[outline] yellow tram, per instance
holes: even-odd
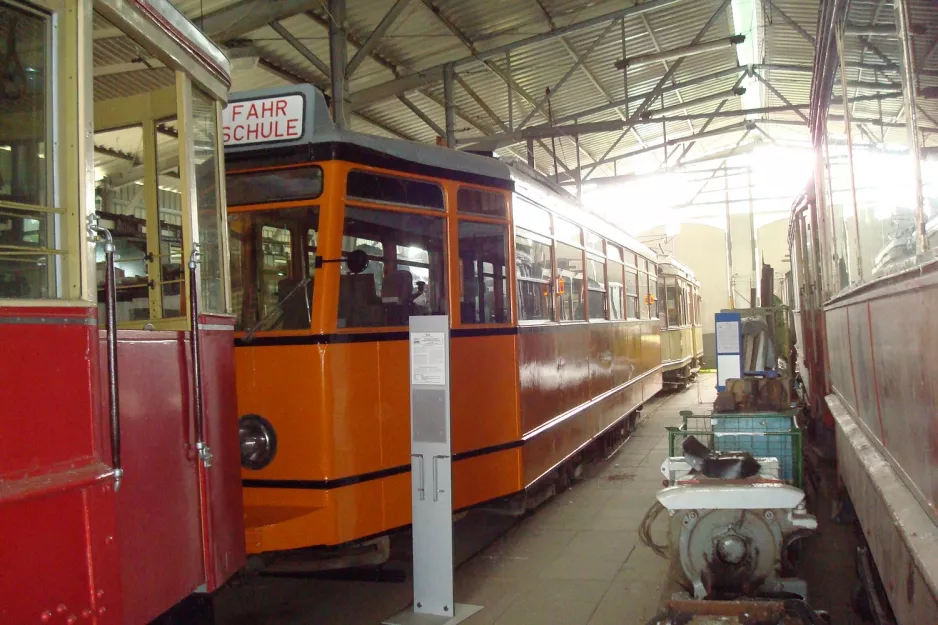
[[[661,338],[663,380],[666,387],[677,388],[684,387],[696,378],[703,364],[703,342],[702,338],[700,285],[692,271],[669,255],[658,255],[658,298],[663,302]]]
[[[248,551],[256,553],[361,543],[411,523],[407,323],[410,315],[449,314],[452,328],[452,415],[455,507],[460,509],[528,492],[561,476],[593,440],[628,427],[629,416],[662,387],[656,258],[646,247],[579,207],[574,197],[522,165],[436,147],[347,132],[331,125],[323,96],[308,85],[236,95],[225,113],[227,183],[234,304],[238,318],[236,361]]]

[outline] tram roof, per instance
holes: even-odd
[[[671,253],[658,255],[658,263],[663,273],[671,275],[677,275],[684,278],[699,286],[699,282],[696,278],[692,270],[675,259]]]

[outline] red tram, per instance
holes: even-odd
[[[0,0],[0,411],[0,529],[0,623],[143,623],[152,620],[194,591],[213,591],[240,567],[245,559],[234,386],[233,324],[230,314],[224,188],[220,181],[219,117],[230,83],[228,61],[221,52],[165,0]]]
[[[813,184],[794,204],[789,232],[799,368],[819,443],[835,442],[839,476],[854,507],[897,623],[938,623],[938,479],[938,418],[935,413],[938,340],[932,311],[938,300],[938,266],[934,251],[938,229],[937,163],[932,159],[938,109],[933,98],[938,67],[932,49],[934,34],[924,37],[912,34],[938,29],[938,10],[926,0],[895,0],[893,11],[880,12],[875,3],[822,1],[815,55],[810,124],[816,162]],[[858,89],[863,64],[874,57],[864,37],[846,37],[846,24],[869,24],[882,30],[874,47],[879,60],[897,59],[878,80],[890,80],[888,88],[869,83]],[[861,91],[879,91],[878,95],[855,96]]]

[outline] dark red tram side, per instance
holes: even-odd
[[[219,116],[230,84],[228,59],[165,0],[0,0],[0,190],[0,529],[0,623],[147,623],[193,592],[213,592],[242,565],[245,559],[233,363],[233,319],[230,314],[224,189],[220,182]],[[151,69],[128,72],[143,49]]]

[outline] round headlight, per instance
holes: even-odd
[[[239,433],[241,457],[241,463],[244,468],[254,470],[259,470],[269,465],[277,452],[277,441],[274,429],[270,422],[258,415],[250,414],[242,416],[239,420]]]

